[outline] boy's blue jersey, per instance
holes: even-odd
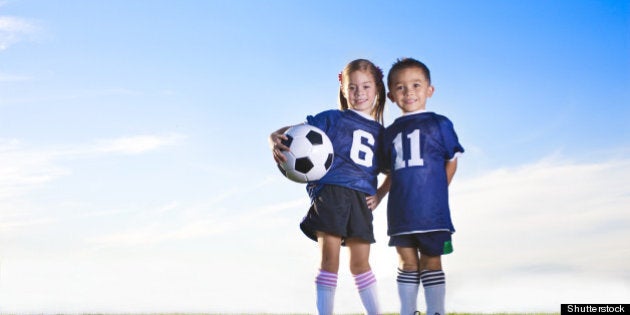
[[[388,201],[388,235],[416,233],[445,230],[455,232],[451,219],[448,198],[448,186],[445,168],[445,163],[455,157],[456,153],[463,153],[464,149],[460,144],[451,122],[447,117],[426,111],[403,116],[395,120],[386,130],[383,137],[383,148],[386,165],[391,177],[391,185]]]
[[[323,130],[331,140],[334,151],[334,159],[331,167],[324,177],[307,185],[307,190],[312,200],[316,197],[324,184],[337,185],[364,192],[370,195],[376,194],[377,176],[382,170],[382,163],[380,151],[381,139],[384,127],[374,120],[370,120],[351,110],[328,110],[307,118],[307,123]]]

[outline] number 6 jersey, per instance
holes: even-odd
[[[324,184],[337,185],[364,192],[369,195],[376,194],[377,176],[382,170],[382,162],[379,150],[382,134],[384,130],[383,126],[370,117],[352,110],[327,110],[316,115],[307,117],[307,123],[323,130],[328,136],[333,144],[334,154],[333,164],[324,177],[307,185],[307,190],[312,200],[316,197]]]
[[[394,235],[440,231],[455,231],[451,220],[448,199],[448,186],[445,168],[445,163],[465,151],[460,144],[451,122],[447,117],[430,112],[423,111],[404,115],[396,119],[385,131],[383,138],[384,158],[391,177],[391,186],[389,194],[387,210],[388,214],[388,235]]]

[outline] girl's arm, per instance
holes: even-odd
[[[281,142],[289,139],[283,134],[292,126],[287,126],[279,129],[272,133],[269,137],[269,142],[272,152],[274,160],[278,163],[286,162],[286,157],[282,153],[282,151],[287,151],[290,149]]]

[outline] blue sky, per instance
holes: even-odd
[[[373,1],[319,1],[310,3],[281,1],[0,1],[0,313],[104,312],[314,312],[314,279],[318,261],[317,245],[303,237],[297,226],[309,203],[303,187],[279,176],[266,141],[271,130],[305,120],[305,116],[336,107],[337,74],[350,59],[368,58],[387,71],[396,58],[412,56],[429,65],[436,91],[426,107],[451,118],[466,150],[451,188],[455,252],[444,259],[448,280],[447,311],[557,311],[560,303],[627,303],[630,292],[630,252],[626,244],[630,236],[630,158],[630,5],[624,1]],[[375,212],[376,239],[370,260],[379,282],[381,303],[386,311],[396,312],[395,251],[386,246],[385,202]],[[361,307],[347,268],[347,253],[343,251],[336,311],[360,313]],[[386,125],[401,114],[393,104],[387,103]]]

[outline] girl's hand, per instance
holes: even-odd
[[[272,151],[273,157],[276,163],[281,163],[286,162],[286,158],[282,152],[283,151],[289,151],[288,147],[281,142],[289,139],[283,133],[290,127],[284,127],[272,133],[269,137],[269,143]]]

